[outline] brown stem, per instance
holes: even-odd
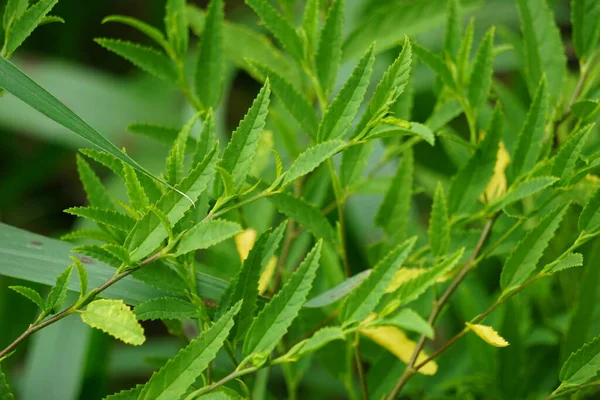
[[[369,398],[368,388],[364,369],[361,355],[360,350],[360,345],[358,333],[357,333],[355,338],[354,349],[355,362],[356,364],[359,380],[364,400],[368,400]]]
[[[549,400],[562,397],[565,395],[569,394],[588,387],[599,386],[600,386],[600,380],[596,380],[596,381],[591,382],[571,388],[572,389],[565,390],[557,393],[553,393],[544,398],[544,400]]]
[[[211,385],[204,387],[193,392],[188,395],[184,400],[190,400],[194,399],[215,389],[221,386],[230,381],[242,376],[255,372],[260,368],[256,367],[250,367],[237,371],[235,371],[218,381]]]

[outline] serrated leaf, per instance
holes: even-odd
[[[167,0],[165,7],[165,15],[164,19],[167,37],[171,45],[174,49],[176,53],[180,58],[187,52],[188,48],[189,34],[188,29],[186,9],[186,0]]]
[[[145,123],[136,123],[130,124],[127,128],[127,130],[137,135],[144,136],[152,139],[168,146],[172,146],[178,135],[181,130],[180,128],[163,126],[161,125]]]
[[[303,307],[308,308],[320,308],[334,303],[344,298],[351,293],[373,272],[370,268],[357,274],[345,280],[341,283],[333,288],[326,291],[312,298],[305,303],[304,303]]]
[[[134,387],[130,389],[124,390],[108,396],[104,397],[103,400],[136,400],[141,392],[144,386],[143,384],[139,384]]]
[[[10,28],[6,33],[5,43],[2,52],[2,56],[9,58],[14,52],[25,40],[43,20],[43,19],[52,9],[58,2],[58,0],[41,0],[24,11],[24,12],[10,23]],[[22,4],[20,4],[18,8],[22,8]]]
[[[580,385],[585,383],[596,377],[600,371],[600,336],[597,336],[589,342],[585,344],[578,350],[570,355],[562,367],[558,378],[565,384],[569,386]]]
[[[20,294],[35,303],[39,308],[44,309],[44,301],[39,293],[35,290],[31,288],[22,286],[9,286],[8,288]]]
[[[327,108],[318,129],[317,137],[317,141],[321,142],[333,139],[338,139],[345,135],[349,129],[363,99],[370,80],[374,61],[374,46],[373,44],[359,61],[352,73],[340,91]]]
[[[574,174],[577,161],[581,155],[581,151],[587,140],[588,136],[594,124],[588,124],[571,134],[571,136],[568,141],[561,146],[553,162],[552,171],[552,175],[561,178],[560,186],[568,184],[570,179]]]
[[[214,358],[228,336],[229,332],[234,324],[234,317],[239,311],[242,304],[238,303],[233,307],[207,330],[194,339],[163,367],[158,371],[154,373],[143,389],[138,400],[167,400],[181,398]]]
[[[3,372],[1,368],[0,369],[0,400],[14,400],[14,397],[10,390],[6,377]]]
[[[285,334],[291,324],[298,314],[310,290],[318,268],[322,244],[320,240],[308,254],[300,265],[290,277],[282,288],[262,310],[253,321],[247,333],[243,346],[243,355],[247,356],[251,354],[269,354]]]
[[[285,220],[277,226],[270,234],[266,244],[265,249],[261,263],[262,268],[265,269],[268,263],[270,263],[275,253],[279,247],[281,242],[282,241],[288,224],[288,220]]]
[[[586,99],[575,102],[571,107],[571,111],[580,119],[585,121],[589,121],[596,116],[600,109],[600,100],[593,100]]]
[[[129,307],[121,300],[115,300],[101,299],[91,302],[80,315],[84,323],[92,327],[101,330],[126,343],[138,346],[145,342],[144,330],[137,320],[135,315]]]
[[[451,59],[455,59],[459,51],[462,33],[462,16],[460,2],[457,0],[449,0],[447,3],[447,14],[445,31],[444,36],[444,51]]]
[[[316,51],[315,62],[317,75],[322,91],[326,94],[330,93],[335,83],[340,65],[342,53],[342,38],[344,19],[344,10],[345,0],[334,0],[328,11],[320,36]]]
[[[135,307],[134,312],[138,320],[176,319],[189,318],[196,318],[199,314],[199,308],[190,302],[178,298],[170,297],[161,297],[146,301]]]
[[[184,172],[185,154],[191,130],[199,116],[198,112],[190,118],[182,128],[178,134],[177,137],[172,146],[167,157],[166,163],[166,170],[167,182],[174,184],[178,183],[183,177]]]
[[[542,256],[545,249],[553,236],[569,206],[569,203],[556,208],[548,214],[539,222],[537,226],[527,233],[525,237],[520,241],[511,253],[505,263],[502,271],[500,283],[504,293],[508,293],[526,281],[535,270],[538,262]]]
[[[78,174],[81,182],[82,182],[89,204],[94,207],[113,210],[115,207],[106,189],[98,177],[84,158],[79,155],[76,156]]]
[[[373,269],[372,273],[349,295],[345,301],[339,318],[347,325],[351,323],[364,320],[377,306],[384,294],[395,273],[407,259],[415,244],[416,238],[411,238],[398,245],[387,254]]]
[[[510,163],[510,155],[506,149],[504,142],[500,141],[494,168],[494,172],[483,194],[485,202],[493,202],[497,200],[502,196],[506,194],[507,186],[506,169]]]
[[[600,3],[594,0],[571,0],[571,21],[573,46],[580,61],[580,65],[584,65],[596,49],[600,38]]]
[[[273,35],[281,44],[293,58],[299,61],[303,61],[303,45],[294,28],[287,19],[282,16],[267,2],[260,0],[245,0],[246,4],[251,7],[260,18],[262,23]]]
[[[106,17],[102,20],[102,24],[109,22],[115,22],[124,24],[133,28],[144,34],[148,37],[153,40],[163,48],[167,53],[172,50],[164,35],[161,31],[154,27],[142,21],[126,16],[117,15],[113,15]]]
[[[487,343],[495,347],[505,347],[509,345],[509,343],[495,331],[492,327],[484,325],[478,324],[473,324],[466,322],[467,327],[483,340]]]
[[[282,185],[286,186],[297,179],[309,173],[315,169],[325,161],[330,158],[346,146],[346,142],[339,140],[330,140],[310,147],[299,155],[298,156],[290,167],[286,174]]]
[[[534,178],[521,182],[514,186],[504,195],[489,205],[487,209],[488,213],[492,214],[518,201],[537,193],[559,181],[558,178],[550,176],[551,177],[542,177]]]
[[[570,253],[563,257],[562,257],[551,263],[546,265],[543,269],[543,273],[552,274],[571,268],[583,265],[583,255],[579,253]]]
[[[52,15],[48,15],[44,17],[43,17],[38,27],[44,25],[52,23],[65,23],[65,20],[62,18],[58,16]]]
[[[415,122],[404,121],[393,117],[387,117],[382,120],[382,122],[369,132],[365,139],[370,140],[379,138],[396,137],[403,135],[415,135],[423,139],[429,144],[433,146],[435,143],[435,137],[430,128],[425,125]]]
[[[448,212],[448,208],[445,195],[444,190],[440,182],[438,182],[434,196],[429,223],[428,233],[431,250],[433,255],[438,256],[445,254],[450,242],[450,226]]]
[[[472,109],[476,109],[481,106],[488,96],[492,81],[494,54],[494,38],[495,28],[491,27],[483,38],[474,60],[467,90],[467,98]]]
[[[539,82],[545,76],[547,80],[549,94],[553,97],[555,101],[559,101],[566,72],[566,56],[559,30],[555,23],[555,18],[547,3],[547,0],[517,0],[524,41],[525,64],[526,80],[530,94],[534,93]]]
[[[192,228],[185,232],[181,238],[174,254],[176,256],[201,249],[206,249],[216,244],[233,236],[241,231],[240,225],[234,222],[223,220],[215,219],[201,222]]]
[[[220,176],[224,191],[224,197],[227,198],[233,197],[236,194],[235,183],[231,175],[224,169],[218,166],[217,165],[216,169]]]
[[[321,214],[319,210],[304,200],[293,196],[287,193],[282,193],[268,197],[275,206],[278,210],[304,227],[308,231],[316,237],[326,240],[333,244],[337,243],[337,237],[333,228],[326,218]]]
[[[416,312],[409,308],[403,308],[393,316],[380,319],[376,319],[373,321],[368,323],[368,326],[391,326],[403,330],[413,331],[424,335],[430,339],[434,339],[434,331],[432,326]]]
[[[272,89],[274,93],[281,102],[284,107],[312,139],[316,140],[318,127],[319,123],[313,106],[308,101],[295,87],[277,72],[264,65],[255,63],[250,64],[257,69],[268,78]]]
[[[359,182],[366,167],[374,147],[374,142],[371,141],[364,144],[353,146],[344,151],[342,157],[342,162],[340,170],[340,179],[343,187],[346,188],[356,184]]]
[[[387,293],[391,293],[397,290],[401,286],[407,282],[428,271],[426,268],[414,268],[400,267],[395,273],[390,283],[387,287],[385,291]]]
[[[57,277],[55,285],[53,286],[48,295],[45,304],[44,310],[49,314],[54,314],[60,311],[63,306],[67,296],[68,288],[69,283],[70,283],[73,267],[74,266],[70,265]]]
[[[444,84],[454,91],[458,90],[456,82],[450,70],[444,60],[435,54],[413,42],[412,47],[414,52],[424,64],[426,64],[440,79]]]
[[[115,268],[119,268],[123,262],[114,254],[102,246],[94,245],[82,245],[73,248],[72,251],[76,253],[85,255],[93,258]]]
[[[282,361],[280,362],[294,362],[306,355],[314,353],[329,343],[335,340],[345,340],[345,336],[344,331],[339,327],[333,326],[331,327],[324,327],[315,332],[310,338],[303,340],[295,345],[284,355],[277,359]]]
[[[3,25],[4,31],[9,30],[11,24],[15,18],[19,18],[28,7],[28,0],[8,0],[5,6],[3,18]]]
[[[74,257],[70,257],[76,267],[79,279],[80,287],[80,298],[84,296],[83,295],[87,293],[88,284],[88,280],[87,271],[83,265],[83,264],[78,258]]]
[[[211,0],[208,6],[206,15],[204,33],[201,39],[195,72],[195,87],[196,93],[202,104],[206,108],[216,108],[221,98],[224,74],[223,34],[224,22],[223,0]]]
[[[473,207],[480,195],[485,189],[493,175],[500,141],[503,133],[502,124],[503,115],[499,107],[496,108],[485,137],[476,149],[474,154],[464,165],[453,179],[449,195],[449,205],[450,213],[454,215],[468,212]]]
[[[159,219],[153,212],[147,212],[145,216],[135,224],[136,225],[128,237],[127,245],[133,261],[141,260],[155,250],[168,235],[167,231]],[[193,200],[197,200],[204,191],[214,174],[214,168],[217,161],[216,151],[214,148],[205,158],[202,163],[197,165],[177,186],[179,190],[187,194],[187,196]],[[183,198],[172,192],[166,192],[157,203],[156,207],[166,214],[172,226],[176,224],[192,206],[190,202]]]
[[[456,252],[437,264],[431,267],[425,272],[408,281],[399,287],[396,292],[393,293],[394,299],[398,300],[399,306],[407,304],[416,299],[427,290],[427,289],[435,284],[437,280],[454,268],[460,260],[465,250],[461,249]]]
[[[195,148],[192,163],[193,168],[201,162],[215,145],[216,141],[216,126],[212,110],[209,110],[205,115],[202,121],[202,128]]]
[[[176,82],[178,77],[176,66],[166,55],[150,47],[145,46],[122,40],[105,38],[97,38],[93,40],[106,49],[126,59],[136,66],[158,78],[171,82]]]
[[[402,239],[408,225],[410,206],[412,197],[414,174],[414,158],[412,149],[408,149],[404,154],[401,161],[398,165],[396,173],[388,190],[385,195],[383,202],[379,208],[375,217],[375,223],[379,226],[383,227],[388,236]]]
[[[131,206],[138,211],[143,212],[149,205],[149,200],[135,170],[127,164],[123,163],[123,168],[124,182],[126,187],[129,200]]]
[[[242,262],[247,259],[248,256],[256,241],[257,235],[257,231],[249,227],[234,237],[234,241],[239,255]]]
[[[462,38],[456,60],[456,64],[458,79],[459,84],[466,82],[468,75],[468,67],[471,50],[473,41],[475,26],[475,19],[472,17],[469,21]]]
[[[240,188],[249,172],[253,161],[262,131],[264,127],[268,110],[270,91],[269,81],[266,81],[247,113],[234,132],[224,152],[219,166],[229,172],[233,178],[237,188]]]
[[[119,213],[115,211],[94,207],[72,207],[63,211],[66,213],[93,220],[98,223],[110,226],[121,231],[128,232],[134,227],[135,221],[130,217],[124,214]]]
[[[584,231],[588,233],[593,233],[597,231],[600,227],[600,189],[598,189],[590,196],[583,209],[580,215],[578,222],[578,227],[580,231]]]

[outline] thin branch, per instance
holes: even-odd
[[[251,367],[236,371],[235,371],[218,381],[213,384],[199,389],[189,394],[184,400],[192,400],[217,388],[232,380],[257,371],[260,368],[254,367]]]
[[[588,387],[599,386],[600,386],[600,380],[596,380],[596,381],[591,382],[571,388],[572,389],[565,390],[557,393],[553,392],[553,393],[544,398],[544,400],[549,400],[562,397],[566,395],[580,390]]]
[[[354,353],[356,366],[364,400],[368,400],[369,398],[368,388],[360,350],[360,345],[359,336],[357,332],[356,334],[354,345]]]

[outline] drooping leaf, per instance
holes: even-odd
[[[557,182],[560,179],[550,176],[552,177],[539,177],[523,181],[512,187],[506,194],[490,204],[487,209],[490,214],[492,214],[514,203],[541,191]]]
[[[71,278],[73,267],[74,266],[70,265],[56,278],[56,282],[50,291],[46,300],[45,305],[45,311],[50,314],[53,314],[59,312],[63,306],[67,296],[68,288]]]
[[[539,222],[537,226],[527,233],[525,237],[520,241],[511,253],[504,265],[501,276],[501,286],[506,294],[526,281],[535,270],[538,262],[542,255],[550,240],[553,236],[569,206],[569,203],[558,207],[548,214]]]
[[[214,245],[233,236],[241,231],[241,226],[234,222],[223,220],[216,219],[201,222],[187,231],[181,238],[174,255],[180,255],[201,249],[205,249]]]
[[[416,238],[411,238],[398,245],[392,250],[374,267],[372,273],[346,298],[340,316],[345,325],[355,322],[364,320],[376,307],[385,293],[387,287],[391,281],[396,271],[404,262],[408,257],[415,243]]]
[[[591,55],[597,48],[598,41],[600,38],[600,3],[594,0],[571,0],[571,6],[572,38],[575,51],[580,61],[580,65],[588,62]]]
[[[303,340],[295,345],[284,355],[277,359],[283,362],[294,362],[303,356],[314,353],[330,342],[336,340],[345,340],[345,336],[344,331],[339,327],[333,326],[331,327],[325,327],[320,329],[311,336],[310,338]]]
[[[600,335],[589,342],[585,344],[578,350],[570,355],[562,367],[559,375],[559,379],[568,386],[580,385],[585,383],[596,377],[600,371]]]
[[[135,221],[130,217],[124,214],[119,213],[115,211],[94,207],[72,207],[63,211],[69,214],[93,220],[98,223],[110,226],[121,231],[128,232],[134,227]]]
[[[494,54],[494,38],[495,28],[491,27],[483,38],[474,60],[469,81],[467,97],[470,105],[474,110],[481,106],[488,96],[492,81]]]
[[[101,299],[91,302],[80,314],[83,321],[90,326],[103,331],[128,344],[137,345],[142,345],[145,341],[144,330],[137,320],[135,315],[129,307],[121,300],[115,300]]]
[[[14,400],[14,397],[10,390],[6,377],[3,372],[1,368],[0,369],[0,400]]]
[[[39,308],[44,309],[44,301],[39,293],[35,290],[31,288],[22,286],[9,286],[8,288],[20,294],[35,303]]]
[[[499,145],[502,135],[502,112],[497,106],[484,139],[478,146],[474,154],[459,171],[452,181],[449,196],[449,207],[451,214],[461,214],[469,211],[477,201],[480,195],[485,189],[494,172]]]
[[[440,79],[443,83],[451,89],[457,91],[457,84],[449,68],[446,64],[440,57],[426,49],[417,44],[413,42],[412,46],[414,53],[418,56],[420,60],[428,66]]]
[[[344,22],[344,10],[345,0],[334,0],[328,11],[326,19],[320,35],[315,57],[316,71],[322,91],[326,94],[330,93],[335,83],[340,65],[342,53],[342,30]]]
[[[172,49],[170,45],[165,38],[164,34],[156,28],[144,22],[131,17],[119,15],[110,15],[112,16],[105,17],[102,21],[103,24],[109,22],[114,22],[123,24],[134,28],[156,42],[158,44],[166,51],[168,52]]]
[[[196,318],[199,314],[199,308],[193,304],[184,300],[172,297],[160,297],[142,303],[135,307],[134,312],[138,320],[174,319],[189,318]]]
[[[290,277],[282,288],[262,310],[256,317],[248,330],[243,346],[243,355],[247,356],[251,354],[269,354],[285,334],[291,324],[298,314],[312,286],[319,263],[322,244],[320,240],[312,249],[298,268]]]
[[[548,91],[555,102],[559,100],[566,74],[566,57],[560,33],[556,25],[554,15],[548,5],[546,0],[517,0],[521,24],[521,29],[523,33],[524,43],[526,81],[531,95],[536,91],[536,87],[544,75],[547,79]]]
[[[9,58],[14,52],[34,30],[40,24],[44,18],[58,2],[58,0],[41,0],[25,10],[17,18],[18,10],[22,10],[23,4],[18,4],[12,17],[16,17],[10,24],[10,28],[6,33],[5,44],[2,50],[2,56]],[[10,10],[6,10],[5,13],[10,13]],[[5,16],[5,28],[7,21]],[[4,87],[2,84],[0,87]]]
[[[167,0],[165,7],[165,15],[164,19],[167,37],[176,54],[181,57],[187,52],[188,48],[189,36],[186,9],[186,0]]]
[[[572,133],[568,141],[562,145],[554,160],[552,168],[552,175],[561,178],[561,186],[568,184],[570,179],[574,174],[576,163],[581,154],[581,151],[587,140],[588,136],[594,124],[589,124]]]
[[[591,195],[584,207],[580,215],[578,222],[578,227],[580,231],[584,231],[588,233],[592,233],[597,231],[600,227],[600,188]]]
[[[416,312],[409,308],[404,308],[392,316],[374,320],[374,321],[368,323],[369,326],[391,326],[403,330],[413,331],[424,335],[430,339],[434,339],[434,331],[431,325]]]
[[[552,274],[571,268],[583,265],[583,255],[579,253],[570,253],[565,256],[560,258],[553,262],[548,264],[543,268],[543,272],[548,274]]]
[[[106,49],[126,59],[136,66],[160,79],[172,82],[176,82],[178,77],[176,66],[167,56],[152,48],[126,41],[116,39],[102,38],[96,38],[95,42]]]
[[[509,345],[509,343],[495,331],[492,327],[484,325],[478,324],[472,324],[468,322],[466,324],[468,328],[474,332],[478,336],[483,340],[489,344],[495,347],[505,347]]]
[[[230,141],[224,152],[219,166],[231,174],[238,189],[244,183],[252,164],[263,128],[265,123],[268,110],[270,91],[270,86],[267,80],[257,96],[248,112],[233,133]]]
[[[222,0],[211,0],[207,9],[204,32],[200,44],[195,72],[195,89],[199,99],[205,108],[216,108],[220,100],[222,91],[224,71],[223,36],[224,16]]]
[[[353,120],[364,97],[372,72],[374,60],[374,46],[373,44],[359,61],[352,73],[338,94],[328,107],[319,126],[317,137],[319,142],[340,138],[344,136],[349,129]]]
[[[438,256],[444,255],[450,242],[450,226],[448,212],[448,208],[444,191],[442,185],[438,182],[434,196],[429,223],[428,235],[432,253],[433,255]]]
[[[308,308],[320,308],[334,303],[344,298],[351,293],[372,273],[372,269],[367,269],[347,279],[335,287],[312,298],[305,303],[304,303],[303,307]]]
[[[276,206],[278,210],[304,227],[308,231],[316,237],[325,239],[331,243],[337,243],[337,237],[333,228],[326,218],[315,207],[304,200],[293,196],[287,193],[281,193],[268,198]]]
[[[115,208],[114,204],[109,195],[106,189],[98,177],[84,158],[79,155],[76,156],[77,165],[77,169],[79,177],[83,185],[88,201],[91,206],[110,210],[114,210]]]
[[[298,156],[290,167],[285,176],[283,182],[283,186],[286,186],[297,179],[311,172],[325,161],[344,148],[346,142],[339,140],[330,140],[310,147]]]

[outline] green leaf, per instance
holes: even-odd
[[[233,197],[236,193],[235,187],[235,183],[231,175],[224,169],[218,166],[216,168],[220,176],[221,180],[223,184],[224,192],[224,197],[227,198]]]
[[[416,299],[428,289],[435,284],[437,280],[454,268],[463,256],[464,249],[460,249],[441,262],[427,269],[427,271],[404,283],[393,293],[394,299],[398,301],[398,307],[407,304]]]
[[[209,110],[204,117],[202,124],[202,129],[195,148],[192,162],[192,166],[195,166],[202,162],[202,161],[210,151],[215,146],[216,140],[216,127],[214,118],[212,110]]]
[[[564,385],[570,386],[581,385],[591,380],[596,377],[600,371],[600,336],[598,336],[585,344],[578,350],[570,355],[562,367],[559,376],[559,378]]]
[[[580,61],[580,65],[586,64],[597,47],[600,36],[600,3],[594,0],[571,0],[571,20],[573,45],[576,53]]]
[[[84,158],[79,155],[76,156],[78,174],[87,196],[88,202],[91,206],[111,210],[115,209],[114,204],[109,195],[106,189],[96,174]]]
[[[181,398],[215,357],[218,351],[223,345],[234,323],[234,317],[239,312],[241,304],[237,303],[224,315],[207,330],[202,333],[188,345],[178,352],[176,356],[167,362],[159,371],[154,373],[143,389],[138,400],[168,400]]]
[[[450,241],[450,227],[447,202],[443,188],[440,182],[438,182],[434,196],[429,223],[428,233],[431,250],[434,256],[440,256],[444,254],[448,248]]]
[[[518,0],[517,3],[519,11],[524,41],[525,64],[526,80],[530,94],[534,93],[539,82],[545,76],[547,80],[549,94],[558,102],[560,99],[563,85],[566,74],[566,56],[559,30],[555,23],[554,15],[547,4],[547,0]]]
[[[129,236],[127,241],[129,249],[131,253],[131,259],[134,261],[140,260],[147,256],[155,250],[168,235],[167,231],[157,216],[153,213],[149,211],[142,219],[138,221]],[[205,158],[202,163],[197,165],[177,186],[180,191],[185,192],[187,196],[193,200],[197,200],[204,191],[214,174],[214,168],[217,161],[216,151],[214,148]],[[190,202],[183,198],[172,192],[166,192],[157,203],[156,207],[166,214],[172,226],[176,224],[192,206]]]
[[[409,214],[412,196],[414,175],[414,158],[412,149],[408,149],[404,154],[401,161],[398,165],[396,173],[388,190],[385,195],[383,202],[379,208],[375,217],[375,223],[379,226],[383,227],[387,235],[391,237],[401,238],[406,233],[406,229],[408,225]]]
[[[462,33],[462,15],[460,3],[458,0],[449,0],[447,3],[447,17],[444,38],[444,50],[445,54],[452,59],[455,59],[459,51]]]
[[[123,163],[124,181],[126,187],[129,200],[131,206],[138,211],[143,212],[149,205],[149,200],[139,179],[135,170],[127,164]]]
[[[109,22],[114,22],[123,24],[134,28],[156,42],[158,44],[168,53],[172,50],[169,44],[164,35],[161,31],[154,27],[142,21],[126,16],[117,15],[114,15],[106,17],[102,20],[102,24]]]
[[[413,248],[416,241],[416,236],[403,242],[390,251],[373,269],[372,273],[346,298],[339,318],[343,321],[344,325],[362,321],[375,309],[383,296],[395,273],[401,266],[405,262]]]
[[[304,303],[303,307],[308,308],[320,308],[334,303],[344,298],[355,290],[354,289],[362,283],[372,273],[372,269],[367,269],[345,280],[341,283],[333,288],[326,291],[312,298],[305,303]]]
[[[45,303],[45,311],[49,314],[54,314],[60,311],[63,306],[67,296],[68,288],[69,283],[70,283],[73,267],[74,266],[70,265],[57,277],[55,285],[52,288],[49,294]]]
[[[344,10],[345,0],[334,0],[328,11],[320,36],[315,57],[315,61],[317,76],[322,90],[324,94],[330,93],[335,83],[340,65],[342,53],[342,42],[344,18]]]
[[[195,73],[195,89],[199,99],[205,108],[216,108],[221,98],[224,74],[223,37],[224,16],[223,5],[223,0],[211,0],[208,6],[206,16],[204,32],[200,44]]]
[[[14,400],[14,397],[10,390],[6,377],[0,367],[0,400]]]
[[[233,133],[231,138],[223,154],[223,157],[219,165],[232,175],[237,188],[240,188],[249,172],[253,161],[262,131],[264,127],[268,110],[270,90],[270,86],[267,80],[257,96],[248,112]]]
[[[290,277],[282,288],[261,311],[256,317],[248,330],[243,346],[243,357],[253,354],[269,354],[285,334],[291,324],[298,314],[310,291],[319,265],[322,244],[320,240],[308,254],[302,263]]]
[[[310,59],[312,58],[317,44],[317,39],[319,24],[320,0],[307,0],[305,4],[302,22],[302,28],[306,39],[307,53]]]
[[[30,300],[43,310],[45,308],[44,301],[39,293],[35,290],[31,288],[22,286],[9,286],[8,288],[20,294]]]
[[[83,264],[78,258],[74,257],[70,257],[74,264],[77,270],[79,279],[80,287],[80,298],[84,296],[83,295],[87,293],[88,284],[88,280],[87,271],[83,265]]]
[[[3,57],[10,57],[14,52],[34,30],[42,21],[45,16],[51,11],[53,7],[57,4],[58,0],[41,0],[23,12],[17,17],[16,12],[13,17],[12,23],[10,23],[10,29],[6,32],[5,43],[1,53]],[[22,8],[24,4],[21,3],[15,11]],[[5,12],[9,12],[7,9]]]
[[[143,384],[139,384],[134,387],[130,389],[121,391],[103,398],[103,400],[136,400],[141,392],[144,386]]]
[[[366,167],[374,146],[374,142],[370,141],[365,144],[350,147],[343,152],[340,173],[340,179],[343,187],[345,188],[354,185],[359,182]]]
[[[547,246],[553,236],[570,204],[568,204],[557,207],[552,211],[539,222],[537,226],[527,233],[525,237],[520,241],[511,253],[505,263],[501,275],[501,287],[504,293],[510,292],[524,283],[535,270],[538,262]]]
[[[481,193],[484,191],[493,175],[500,141],[503,133],[502,124],[503,115],[499,107],[496,107],[495,111],[484,139],[478,146],[474,154],[464,165],[455,176],[452,181],[449,196],[449,208],[452,215],[469,212],[476,203]]]
[[[11,24],[15,18],[19,18],[28,7],[28,0],[8,0],[5,6],[3,18],[3,26],[5,32],[9,30]]]
[[[173,189],[162,180],[148,171],[120,150],[107,139],[95,130],[61,102],[41,87],[15,66],[3,57],[0,57],[0,87],[9,92],[39,112],[90,142],[100,149],[103,150],[131,166],[143,174]]]
[[[337,243],[337,237],[335,231],[326,218],[322,215],[318,209],[301,198],[297,198],[287,193],[281,193],[268,198],[276,207],[281,212],[301,225],[317,238],[322,238],[332,243]]]
[[[93,229],[81,229],[66,234],[61,236],[60,239],[64,241],[69,241],[81,239],[90,239],[99,241],[104,242],[112,243],[115,239],[109,234],[104,231]]]
[[[588,136],[594,124],[588,124],[570,135],[571,136],[568,141],[561,146],[553,162],[552,171],[552,175],[559,177],[561,180],[560,185],[565,186],[569,184],[570,178],[575,174],[576,163],[581,155],[581,151],[587,140]]]
[[[144,123],[135,123],[128,126],[127,130],[137,135],[144,136],[166,145],[170,147],[172,146],[178,135],[181,130],[180,128],[162,126],[160,125]]]
[[[471,18],[463,35],[460,45],[458,53],[456,62],[456,66],[458,74],[458,83],[460,84],[465,83],[468,75],[469,67],[468,69],[470,55],[473,41],[475,26],[475,22],[474,18]]]
[[[265,249],[261,263],[261,272],[266,266],[269,262],[279,247],[281,242],[282,241],[288,224],[288,220],[285,220],[277,226],[270,234],[265,245]]]
[[[494,38],[495,28],[491,27],[483,38],[474,60],[468,86],[467,98],[472,109],[478,109],[488,97],[492,81],[494,54]]]
[[[195,113],[181,129],[168,154],[166,164],[167,162],[166,168],[167,182],[174,184],[178,183],[183,177],[184,172],[185,154],[186,149],[191,130],[199,116],[200,115]]]
[[[580,215],[578,222],[578,227],[580,231],[584,231],[588,233],[595,233],[600,227],[600,188],[591,195],[584,207]]]
[[[510,188],[506,194],[493,203],[488,206],[487,210],[489,214],[493,214],[510,205],[518,201],[537,193],[559,181],[558,178],[550,176],[551,177],[539,177],[520,182],[516,185]]]
[[[174,254],[176,256],[201,249],[205,249],[231,237],[238,233],[242,230],[239,224],[229,221],[215,219],[217,220],[209,220],[201,222],[192,228],[185,232],[181,238]]]
[[[381,319],[377,319],[368,324],[369,327],[376,326],[392,326],[404,330],[416,332],[425,336],[430,339],[434,339],[434,331],[431,325],[416,312],[413,310],[408,308],[404,308],[394,315],[394,316]]]
[[[589,121],[596,116],[600,109],[600,100],[593,100],[586,99],[575,102],[571,107],[571,111],[580,119],[585,121]]]
[[[176,319],[189,318],[196,318],[199,314],[199,308],[190,302],[178,298],[170,297],[160,297],[142,303],[135,307],[134,312],[138,320]]]
[[[101,330],[126,343],[138,346],[145,342],[144,330],[137,320],[135,315],[129,307],[121,300],[113,300],[102,299],[91,302],[80,315],[84,323],[92,327]]]
[[[562,257],[561,257],[555,261],[546,265],[543,269],[543,272],[547,274],[553,274],[573,267],[582,266],[583,264],[583,255],[579,253],[570,253]]]
[[[358,63],[350,76],[338,94],[333,100],[326,110],[320,125],[317,136],[319,143],[331,139],[337,139],[345,135],[349,129],[363,99],[370,80],[374,61],[374,45],[372,45]]]
[[[318,127],[319,123],[313,107],[307,100],[295,87],[279,74],[268,67],[261,64],[251,63],[251,65],[259,70],[263,74],[268,77],[272,89],[274,93],[281,102],[285,108],[301,127],[311,138],[316,140]]]
[[[189,34],[188,29],[186,9],[186,0],[167,0],[165,7],[165,15],[164,19],[167,36],[169,42],[174,49],[176,53],[180,58],[187,52],[188,48]]]
[[[245,0],[246,4],[251,7],[260,18],[265,27],[266,27],[288,52],[292,57],[298,61],[303,61],[303,45],[294,28],[289,21],[279,14],[269,3],[262,0]]]
[[[415,122],[411,122],[398,119],[394,117],[387,117],[382,120],[382,122],[369,132],[364,139],[371,140],[379,138],[396,137],[403,135],[415,135],[423,139],[429,144],[433,146],[435,143],[435,137],[430,128],[425,125]]]
[[[102,246],[94,245],[82,245],[73,248],[72,251],[76,253],[85,255],[93,258],[115,268],[118,268],[122,265],[123,261],[112,252]]]
[[[449,68],[442,58],[413,42],[412,46],[415,53],[423,63],[427,65],[440,79],[444,84],[454,91],[458,90],[457,84]]]
[[[135,222],[132,218],[124,214],[119,213],[115,211],[94,207],[74,207],[64,210],[64,212],[73,215],[90,219],[100,224],[104,224],[125,232],[129,232],[133,229]]]
[[[301,341],[295,345],[284,355],[275,360],[274,363],[283,362],[294,362],[306,355],[314,353],[329,343],[335,340],[345,340],[345,335],[343,330],[339,327],[335,326],[321,328],[317,331],[309,338]]]
[[[283,186],[286,186],[297,179],[309,173],[315,169],[325,161],[330,158],[338,152],[343,149],[346,144],[344,141],[338,140],[330,140],[310,147],[298,156],[290,167],[285,176],[283,182]]]
[[[129,61],[136,66],[158,78],[171,82],[176,82],[178,77],[176,66],[168,57],[153,48],[126,41],[116,39],[100,38],[95,38],[95,42],[106,49],[113,52]]]

